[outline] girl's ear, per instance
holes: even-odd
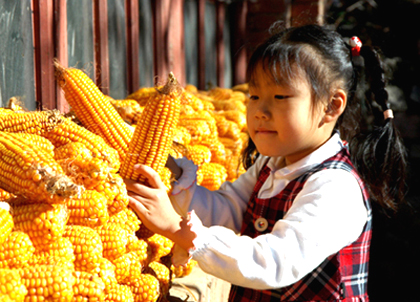
[[[347,102],[347,95],[345,91],[341,89],[337,89],[334,94],[330,100],[329,104],[326,106],[324,120],[323,118],[324,123],[335,122],[338,118],[343,112],[346,106]]]

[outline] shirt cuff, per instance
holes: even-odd
[[[184,190],[188,190],[191,186],[193,186],[196,181],[197,170],[197,166],[190,160],[184,157],[177,159],[175,159],[176,164],[182,169],[182,173],[181,177],[173,182],[172,193],[170,194],[175,195],[176,195],[180,193]]]

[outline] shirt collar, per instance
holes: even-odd
[[[274,157],[269,160],[267,164],[271,171],[281,177],[292,177],[294,178],[300,175],[329,158],[335,155],[343,149],[344,145],[342,141],[339,136],[339,133],[334,133],[330,139],[325,143],[313,152],[300,160],[294,163],[284,167],[280,168],[283,161],[283,157]]]

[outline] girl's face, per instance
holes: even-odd
[[[312,152],[329,139],[331,132],[325,131],[322,120],[324,115],[324,106],[313,106],[310,87],[306,80],[293,79],[292,85],[279,85],[274,82],[268,74],[263,71],[259,66],[255,72],[254,82],[249,86],[250,99],[247,110],[247,115],[248,131],[260,154],[272,157],[279,156],[283,156],[286,160],[286,164],[294,163]]]

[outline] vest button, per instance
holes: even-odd
[[[268,222],[265,218],[261,217],[260,217],[254,222],[254,226],[257,231],[261,232],[265,231],[268,227]]]

